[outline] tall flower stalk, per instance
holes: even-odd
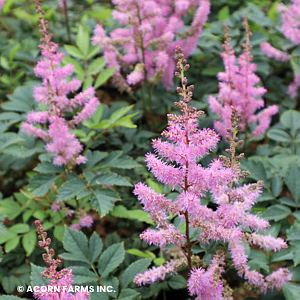
[[[232,113],[231,106],[234,106],[241,116],[241,131],[245,131],[245,145],[247,141],[247,133],[251,124],[258,124],[251,133],[252,138],[263,135],[270,126],[271,117],[278,112],[278,105],[272,105],[260,111],[256,114],[256,111],[262,108],[265,104],[262,97],[266,92],[266,88],[259,86],[260,78],[255,74],[256,68],[256,64],[252,63],[253,57],[251,54],[250,36],[252,35],[245,15],[243,25],[246,32],[246,37],[243,46],[243,52],[239,57],[236,65],[236,57],[233,48],[230,44],[229,28],[224,24],[225,43],[223,44],[224,52],[220,54],[224,62],[225,72],[219,72],[217,76],[219,80],[219,92],[216,97],[210,96],[209,103],[211,110],[221,119],[214,122],[214,127],[220,134],[225,139],[227,134],[226,129],[231,127],[231,122],[230,118]]]
[[[168,114],[168,128],[161,133],[165,140],[159,138],[153,140],[153,148],[157,154],[150,153],[146,155],[147,166],[158,180],[167,185],[171,185],[177,193],[177,197],[173,201],[165,196],[157,193],[143,183],[139,183],[135,186],[134,193],[156,225],[156,229],[147,229],[140,236],[144,241],[162,248],[169,244],[174,244],[180,252],[175,251],[174,258],[161,266],[152,268],[143,274],[138,274],[135,278],[134,282],[139,285],[152,283],[158,280],[163,280],[168,272],[172,275],[184,268],[188,268],[188,282],[187,287],[191,296],[196,296],[200,300],[231,299],[231,289],[221,276],[225,271],[226,265],[236,269],[239,276],[243,277],[253,287],[259,289],[263,294],[268,289],[279,288],[284,283],[291,279],[288,269],[281,268],[266,277],[256,271],[251,271],[247,264],[248,258],[245,251],[245,243],[254,244],[262,248],[278,251],[286,248],[286,243],[281,239],[259,234],[258,230],[266,230],[269,226],[268,222],[254,215],[250,211],[262,191],[263,181],[251,184],[237,185],[248,173],[240,170],[240,164],[243,154],[236,156],[235,152],[242,142],[238,139],[237,134],[241,127],[239,123],[241,119],[235,108],[231,107],[230,126],[227,137],[231,147],[227,150],[231,157],[222,156],[214,160],[206,169],[197,161],[217,145],[220,137],[211,129],[198,130],[198,118],[204,113],[188,105],[192,95],[193,86],[188,86],[184,73],[188,68],[181,47],[177,46],[175,62],[177,71],[175,75],[181,79],[182,86],[176,89],[183,100],[175,104],[181,111],[180,115]],[[192,254],[192,249],[196,244],[217,242],[215,253],[207,269],[204,263],[199,257]],[[208,191],[210,193],[215,209],[201,204],[201,199],[206,199]],[[183,230],[172,223],[173,216],[184,220],[185,226]],[[227,256],[231,257],[228,263]]]
[[[42,78],[42,87],[34,87],[34,97],[37,102],[45,105],[46,110],[42,111],[33,111],[27,115],[27,122],[22,122],[22,128],[26,133],[42,139],[48,144],[45,147],[46,151],[56,154],[52,162],[56,165],[63,165],[70,166],[87,162],[86,158],[80,154],[82,150],[82,146],[74,134],[70,132],[71,129],[93,115],[99,105],[99,101],[95,96],[95,91],[93,87],[90,87],[76,95],[70,100],[67,94],[74,93],[80,88],[81,84],[79,80],[73,77],[69,82],[67,78],[73,74],[74,65],[70,64],[61,67],[61,62],[65,54],[58,51],[58,45],[52,41],[52,34],[48,34],[48,21],[43,19],[44,12],[42,9],[40,0],[36,0],[36,11],[40,16],[39,20],[40,34],[43,36],[40,41],[44,44],[39,45],[43,59],[39,61],[34,69],[36,76]],[[75,109],[79,109],[79,112],[70,120],[66,119],[65,114],[71,112]]]

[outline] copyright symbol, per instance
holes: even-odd
[[[24,287],[22,286],[18,286],[17,289],[17,291],[21,293],[24,292]]]

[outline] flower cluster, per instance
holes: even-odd
[[[282,3],[277,5],[277,12],[281,13],[282,21],[282,32],[285,38],[289,39],[292,43],[296,45],[300,45],[300,0],[291,0],[292,4],[287,7]],[[279,50],[275,48],[268,42],[264,42],[260,45],[261,49],[267,57],[272,58],[278,61],[282,62],[286,62],[290,61],[291,57],[288,53]],[[296,98],[298,94],[298,90],[300,86],[300,75],[295,72],[294,75],[294,81],[289,85],[288,89],[288,93],[292,99]]]
[[[42,241],[39,241],[39,246],[47,251],[43,255],[43,260],[50,266],[40,274],[47,279],[51,279],[49,284],[47,285],[47,289],[37,289],[37,292],[34,293],[35,298],[39,300],[89,300],[89,292],[78,292],[74,294],[67,292],[71,287],[73,274],[72,273],[72,269],[63,269],[60,271],[56,270],[61,261],[60,259],[54,259],[53,257],[55,253],[53,249],[49,248],[51,242],[51,238],[47,238],[47,232],[45,232],[39,220],[35,220],[35,224],[37,228],[38,238]]]
[[[111,32],[108,38],[101,24],[96,26],[92,40],[93,44],[102,46],[104,51],[104,56],[107,62],[107,67],[116,67],[113,77],[114,84],[118,86],[121,91],[131,92],[130,86],[146,80],[152,80],[153,83],[162,80],[165,87],[168,88],[173,86],[173,75],[175,66],[172,58],[175,47],[175,45],[180,44],[187,55],[191,54],[195,47],[207,18],[210,11],[210,4],[209,0],[125,0],[112,0],[115,7],[113,11],[113,17],[125,28],[118,28]],[[193,20],[189,28],[181,32],[184,27],[183,17],[186,16],[189,10],[194,10],[195,12]],[[122,75],[122,71],[128,72],[128,70],[132,70],[127,76],[126,81]]]
[[[67,77],[72,75],[74,67],[75,66],[71,64],[61,67],[61,62],[64,56],[63,52],[58,52],[58,45],[51,41],[53,35],[48,33],[48,22],[41,17],[44,13],[41,8],[41,2],[37,0],[36,5],[37,13],[40,14],[40,32],[43,37],[40,41],[44,43],[39,47],[44,58],[39,61],[34,69],[36,76],[43,79],[41,87],[34,87],[34,98],[39,103],[43,103],[47,110],[44,111],[32,112],[27,115],[27,122],[22,122],[22,128],[26,133],[42,139],[47,143],[45,151],[54,153],[55,155],[53,162],[56,165],[71,165],[85,163],[87,159],[79,153],[82,151],[82,146],[74,134],[70,132],[71,128],[77,125],[93,115],[99,105],[99,101],[95,96],[95,92],[94,88],[90,87],[79,93],[72,99],[68,99],[67,95],[74,92],[80,88],[81,84],[79,80],[75,79],[67,80]],[[67,121],[64,115],[67,111],[69,113],[78,108],[82,108],[71,120]],[[48,130],[43,129],[48,127]]]
[[[156,154],[148,153],[146,156],[147,166],[158,180],[167,185],[172,185],[178,195],[174,200],[169,199],[164,195],[159,194],[143,183],[139,183],[135,186],[134,193],[156,225],[156,229],[148,229],[140,235],[141,239],[163,248],[166,244],[175,244],[184,256],[189,270],[188,289],[191,295],[196,295],[198,299],[214,300],[219,299],[228,299],[228,291],[224,287],[221,275],[225,270],[226,253],[229,249],[233,266],[237,269],[239,275],[244,277],[252,286],[257,288],[262,292],[266,292],[267,288],[279,288],[284,283],[291,279],[288,269],[279,269],[265,278],[258,271],[250,271],[244,246],[245,242],[267,249],[278,251],[286,248],[286,243],[281,239],[276,239],[266,235],[260,235],[257,231],[269,228],[269,223],[250,212],[262,190],[263,182],[238,186],[238,184],[248,173],[240,170],[240,161],[244,155],[235,156],[236,148],[243,143],[237,137],[240,119],[235,108],[231,106],[230,125],[227,138],[230,143],[230,147],[227,151],[231,157],[223,156],[214,160],[206,169],[197,161],[217,145],[219,138],[215,132],[209,129],[198,130],[198,118],[203,113],[188,105],[192,95],[193,86],[187,86],[187,80],[183,73],[189,68],[179,45],[176,49],[177,55],[175,59],[177,72],[174,74],[180,78],[183,86],[177,89],[183,100],[175,104],[182,111],[181,115],[168,115],[168,127],[162,134],[165,140],[159,138],[152,141]],[[192,259],[192,247],[200,242],[209,243],[213,241],[219,242],[219,246],[224,248],[217,251],[207,269],[200,267],[198,263],[195,268]],[[171,260],[161,267],[152,269],[143,274],[136,275],[135,281],[138,285],[151,283],[164,277],[167,269],[172,274],[176,274],[176,267],[182,267],[180,260]],[[184,233],[172,223],[170,216],[177,216],[185,221],[186,227]],[[207,196],[209,191],[216,208],[201,205],[201,200]],[[190,233],[192,229],[197,235],[192,238]]]
[[[6,0],[0,0],[0,8],[1,10]]]
[[[245,16],[243,24],[246,31],[246,35],[243,52],[239,57],[236,65],[236,57],[233,48],[229,43],[230,39],[229,32],[229,28],[224,23],[224,32],[226,39],[223,46],[225,50],[221,55],[224,63],[225,71],[218,73],[219,85],[219,93],[217,97],[209,96],[210,109],[222,120],[215,121],[214,127],[224,139],[227,133],[225,128],[231,128],[231,123],[230,119],[231,113],[231,106],[235,107],[241,116],[241,130],[247,131],[250,124],[258,124],[252,134],[253,137],[263,135],[269,126],[271,117],[278,112],[278,106],[272,105],[256,114],[254,113],[265,105],[262,96],[266,93],[266,89],[257,85],[261,79],[254,73],[256,70],[256,65],[251,62],[253,58],[250,52],[251,48],[249,37],[250,39],[251,33]]]

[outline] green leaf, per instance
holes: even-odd
[[[126,252],[126,253],[134,255],[141,257],[148,258],[155,258],[155,256],[152,252],[148,251],[142,251],[138,249],[128,249]]]
[[[139,113],[137,112],[126,116],[122,118],[118,121],[115,124],[115,126],[125,127],[128,128],[136,128],[137,126],[136,124],[132,123],[132,122],[131,118],[137,115]]]
[[[5,234],[1,234],[0,237],[0,244],[2,244],[8,241],[8,240],[13,239],[17,237],[17,234],[7,231]]]
[[[101,174],[96,176],[91,180],[90,185],[108,185],[127,186],[132,186],[132,184],[128,181],[122,177],[116,174],[112,173],[103,173]]]
[[[90,169],[95,166],[98,162],[105,158],[108,154],[107,152],[93,151],[92,153],[89,149],[85,154],[88,160],[86,164],[86,166],[89,170]]]
[[[300,74],[300,58],[298,57],[294,57],[290,60],[292,68],[295,73]]]
[[[68,269],[72,269],[74,277],[73,276],[74,284],[78,284],[89,283],[98,281],[98,277],[96,274],[85,267],[77,266],[73,266],[75,267],[68,267]]]
[[[101,280],[103,285],[103,286],[107,287],[106,293],[111,297],[114,299],[116,299],[118,295],[119,286],[119,282],[117,278],[113,276],[109,276]],[[111,288],[108,288],[109,287]]]
[[[128,210],[128,214],[130,219],[133,219],[138,220],[145,223],[153,225],[153,223],[148,214],[148,213],[142,210]]]
[[[20,240],[20,236],[16,236],[16,237],[7,241],[4,248],[6,253],[8,253],[12,250],[16,248],[18,245]]]
[[[269,207],[265,213],[262,216],[264,219],[278,221],[284,219],[289,215],[293,213],[292,212],[288,207],[281,205],[274,205],[270,207]]]
[[[274,197],[278,197],[280,194],[282,190],[283,186],[283,181],[281,177],[277,174],[275,174],[274,176],[273,174],[272,181],[272,193]]]
[[[121,300],[132,300],[139,295],[135,290],[129,289],[126,289],[122,290],[118,299]]]
[[[182,289],[186,287],[187,286],[187,282],[185,278],[184,277],[180,275],[176,275],[176,276],[170,278],[170,281],[169,279],[168,284],[170,287],[171,288],[176,290],[177,289]]]
[[[224,6],[220,11],[219,9],[218,16],[218,20],[222,22],[225,21],[228,17],[229,19],[230,13],[229,8],[228,6]]]
[[[79,49],[74,46],[70,45],[64,45],[64,47],[69,54],[74,57],[82,59],[86,58],[84,56]]]
[[[64,56],[63,63],[66,65],[70,63],[73,65],[74,65],[74,72],[77,74],[82,76],[83,78],[84,76],[84,70],[80,64],[73,58],[69,57],[66,56],[65,58]]]
[[[95,75],[95,74],[99,73],[99,71],[105,67],[106,63],[105,59],[103,57],[99,57],[99,58],[94,59],[91,64],[90,63],[87,70],[87,74],[90,75]]]
[[[111,246],[107,249],[104,251],[99,260],[99,264],[98,269],[101,276],[103,278],[110,274],[111,270],[112,271],[121,264],[124,259],[125,255],[124,247],[123,243],[119,243]]]
[[[74,197],[87,187],[86,183],[82,180],[78,179],[74,179],[69,181],[68,181],[63,184],[58,191],[57,200],[58,201],[63,201],[68,200]]]
[[[19,233],[24,233],[29,231],[29,225],[27,224],[18,224],[14,225],[11,227],[9,229],[10,232]]]
[[[288,282],[288,283],[282,286],[282,290],[286,300],[299,300],[300,290],[300,285],[298,284]]]
[[[280,129],[270,129],[267,134],[267,136],[271,139],[279,142],[292,143],[292,139],[290,135],[284,131]]]
[[[159,266],[165,263],[165,259],[162,257],[157,257],[159,258],[155,258],[153,261],[155,265]]]
[[[81,51],[84,55],[86,57],[87,57],[89,50],[90,37],[89,32],[83,25],[79,25],[79,29],[77,34],[76,37],[76,44],[77,46]]]
[[[98,88],[103,84],[111,77],[114,72],[116,68],[117,67],[113,67],[113,68],[106,69],[101,72],[98,76],[94,85],[95,90],[96,89]]]
[[[43,162],[38,165],[38,166],[34,168],[34,170],[40,173],[48,174],[53,173],[60,173],[64,172],[64,168],[62,167],[56,166],[49,162]]]
[[[63,242],[65,231],[65,226],[61,225],[57,225],[56,227],[55,225],[54,231],[53,233],[55,238],[61,242]]]
[[[293,137],[296,133],[297,129],[299,129],[300,127],[300,112],[295,110],[288,110],[282,114],[280,118],[280,122],[284,125],[289,129],[290,129],[293,135]]]
[[[293,255],[290,248],[279,252],[275,252],[271,257],[270,262],[273,263],[281,262],[282,261],[293,260]]]
[[[92,44],[89,50],[89,52],[86,58],[88,59],[86,60],[88,60],[97,54],[98,54],[99,50],[100,52],[100,47],[98,46],[94,46]]]
[[[250,173],[249,177],[254,179],[257,180],[263,180],[265,185],[268,185],[268,181],[264,165],[263,164],[261,161],[256,161],[249,159],[248,161],[244,161],[244,163],[242,164],[246,165],[246,169],[251,172]]]
[[[115,191],[108,189],[104,189],[100,190],[94,190],[91,199],[92,204],[99,213],[102,218],[105,215],[112,209],[114,205],[114,201],[120,200],[119,196]]]
[[[288,169],[284,179],[285,179],[286,184],[290,191],[293,197],[296,204],[298,205],[300,196],[300,186],[299,182],[300,174],[300,170],[299,166],[295,163],[291,163]]]
[[[294,266],[297,266],[300,262],[300,248],[298,247],[294,247],[292,248],[293,256]]]
[[[8,199],[2,200],[0,203],[1,203],[0,208],[0,215],[7,215],[8,219],[10,220],[14,220],[22,211],[22,209],[20,205],[15,201],[10,198]],[[0,239],[1,240],[1,236]],[[1,245],[1,242],[0,243]]]
[[[103,243],[101,239],[98,234],[94,231],[91,237],[90,236],[89,245],[89,251],[90,261],[93,262],[97,260],[101,252],[103,247]]]
[[[16,297],[18,296],[5,295],[1,295],[1,300],[18,300],[23,299],[25,298]]]
[[[290,241],[297,241],[299,240],[300,242],[300,224],[296,224],[292,226],[287,232],[287,240]]]
[[[135,276],[140,273],[144,273],[152,262],[152,258],[144,258],[146,259],[141,259],[136,261],[127,267],[125,271],[124,272],[122,279],[122,289],[126,288],[130,282],[132,282]]]
[[[119,109],[112,114],[108,120],[109,123],[113,124],[117,121],[127,113],[135,106],[133,105],[129,105],[131,106],[125,106]]]
[[[124,156],[122,151],[113,151],[98,165],[101,167],[112,167],[124,169],[130,169],[140,166],[129,156]]]
[[[51,186],[56,180],[59,177],[55,175],[41,174],[37,174],[30,179],[29,184],[29,189],[31,192],[33,196],[39,197],[45,195],[49,190]]]
[[[94,123],[98,123],[100,120],[102,116],[103,112],[103,106],[100,102],[100,104],[97,109],[95,113],[93,114],[92,119],[92,120]]]
[[[23,248],[24,248],[26,252],[26,256],[28,257],[33,251],[35,247],[37,240],[37,235],[35,231],[32,231],[27,233],[23,236],[22,241]]]
[[[71,252],[69,253],[63,253],[63,254],[59,256],[66,260],[79,261],[89,263],[88,254],[88,248],[87,239],[85,235],[80,231],[73,230],[67,227],[66,227],[64,240],[63,245],[65,250]]]
[[[32,262],[31,265],[31,286],[46,286],[49,284],[49,280],[44,277],[41,276],[41,272],[42,272],[46,269],[35,265]]]

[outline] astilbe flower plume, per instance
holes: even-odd
[[[243,52],[239,57],[236,65],[236,57],[233,48],[229,43],[230,39],[229,32],[229,28],[224,23],[224,34],[226,39],[223,48],[226,50],[221,54],[224,64],[225,72],[219,72],[217,76],[219,80],[219,92],[217,97],[209,96],[209,103],[211,110],[222,120],[214,121],[214,127],[220,134],[225,139],[227,134],[226,129],[231,127],[231,123],[230,119],[231,113],[231,106],[235,107],[241,116],[241,121],[240,125],[242,131],[247,131],[250,124],[258,124],[252,133],[252,137],[263,135],[270,125],[271,117],[278,112],[278,106],[272,105],[262,110],[255,114],[257,110],[265,106],[262,97],[266,92],[266,88],[256,85],[260,82],[260,78],[254,73],[256,70],[256,65],[252,63],[253,57],[250,52],[252,48],[249,39],[252,34],[249,28],[246,17],[244,17],[243,25],[246,31],[245,43],[243,45]]]
[[[61,261],[60,259],[54,259],[53,257],[55,253],[53,249],[49,247],[51,242],[51,238],[47,238],[47,232],[45,232],[39,220],[35,220],[35,224],[37,228],[38,238],[42,241],[39,241],[39,246],[47,251],[43,255],[43,260],[50,266],[41,273],[41,276],[47,279],[50,279],[50,283],[44,288],[39,288],[34,291],[34,297],[39,300],[89,300],[89,293],[87,292],[78,291],[77,293],[70,293],[73,289],[71,284],[73,283],[72,277],[73,279],[72,269],[63,269],[57,272],[57,268]]]
[[[0,0],[0,10],[1,10],[3,6],[6,1],[7,0]]]
[[[257,288],[262,292],[266,292],[267,288],[276,288],[280,289],[281,285],[291,279],[288,269],[279,269],[265,278],[258,271],[251,271],[247,264],[248,258],[245,252],[245,243],[254,244],[263,248],[278,251],[286,248],[286,243],[280,238],[276,239],[268,235],[260,235],[257,230],[266,230],[269,226],[268,222],[254,215],[249,212],[262,192],[263,182],[249,184],[237,185],[249,173],[245,171],[241,171],[239,162],[244,155],[235,156],[236,148],[243,143],[237,137],[240,119],[235,108],[231,106],[230,125],[227,138],[230,143],[230,147],[227,151],[231,157],[222,156],[218,159],[213,160],[206,169],[197,161],[217,145],[220,137],[211,129],[198,130],[198,118],[204,113],[188,105],[192,95],[193,86],[187,86],[187,80],[183,73],[190,67],[186,63],[182,50],[179,45],[176,49],[177,55],[175,59],[177,72],[174,74],[181,79],[182,87],[177,88],[178,93],[184,98],[175,105],[182,111],[181,115],[168,114],[168,128],[161,133],[165,139],[158,138],[153,140],[153,148],[157,154],[150,153],[146,155],[147,166],[158,180],[167,185],[171,185],[178,194],[174,200],[168,199],[165,195],[159,194],[142,182],[135,185],[134,193],[156,225],[156,229],[147,229],[139,236],[148,243],[156,245],[162,248],[170,244],[176,245],[181,252],[181,256],[177,256],[159,267],[152,268],[143,274],[138,274],[133,281],[139,285],[152,283],[165,278],[166,273],[176,274],[178,270],[187,266],[189,271],[188,288],[190,295],[195,295],[200,300],[232,299],[229,286],[224,286],[221,276],[225,271],[227,252],[231,254],[231,260],[239,275],[244,277],[252,286]],[[215,253],[207,270],[203,264],[192,255],[192,247],[200,242],[210,243],[214,241],[219,242],[220,249]],[[170,216],[177,216],[185,221],[186,228],[184,233],[172,223]],[[206,193],[210,191],[216,210],[200,203],[206,197]],[[198,230],[197,236],[191,239],[191,230]],[[244,232],[242,228],[249,229]]]
[[[42,87],[34,87],[34,98],[39,103],[44,103],[47,109],[46,111],[33,111],[27,115],[27,122],[22,122],[22,128],[26,133],[42,139],[48,144],[45,147],[47,152],[51,152],[55,154],[53,163],[57,165],[72,165],[86,163],[86,158],[79,153],[82,151],[82,146],[74,134],[70,132],[71,128],[77,125],[93,115],[99,105],[99,101],[95,96],[95,91],[92,86],[79,93],[73,99],[68,99],[67,95],[74,92],[80,88],[81,84],[79,80],[74,78],[68,81],[67,77],[72,75],[74,67],[71,63],[61,67],[61,62],[64,56],[63,52],[58,52],[58,45],[52,41],[52,34],[48,34],[48,22],[42,18],[44,13],[41,7],[41,2],[37,0],[36,5],[37,13],[40,14],[40,34],[44,36],[40,39],[42,43],[39,47],[44,58],[38,62],[34,70],[36,76],[42,78]],[[64,114],[80,107],[82,108],[71,120],[67,121]],[[49,130],[43,129],[46,124]],[[40,123],[43,127],[35,125]]]
[[[287,6],[282,3],[277,5],[277,12],[281,13],[282,23],[281,29],[283,34],[285,38],[290,40],[294,45],[300,45],[300,0],[291,0],[291,5]],[[282,62],[286,62],[290,61],[291,57],[287,52],[281,51],[275,48],[268,42],[263,42],[260,46],[265,55],[270,58],[273,58],[278,61]],[[288,93],[292,99],[296,98],[298,95],[298,90],[300,86],[300,75],[294,71],[294,81],[289,85],[288,89]]]
[[[115,6],[112,15],[123,26],[112,31],[109,38],[101,25],[96,26],[92,40],[93,44],[103,47],[104,55],[109,67],[116,67],[113,77],[114,84],[118,86],[121,91],[131,92],[131,86],[146,80],[151,80],[155,82],[162,80],[165,87],[168,88],[173,86],[173,75],[175,66],[173,59],[173,53],[176,45],[179,44],[184,48],[186,55],[190,55],[195,48],[196,44],[210,11],[210,4],[209,0],[113,0],[112,2]],[[185,31],[181,32],[185,25],[182,19],[186,16],[189,10],[194,10],[195,12],[193,20],[190,26]],[[123,71],[127,72],[131,70],[126,79],[122,75]]]

